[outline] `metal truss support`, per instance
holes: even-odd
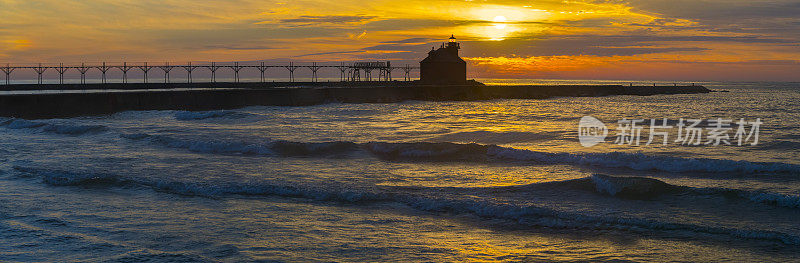
[[[170,83],[170,71],[174,68],[168,64],[170,63],[169,62],[165,62],[164,66],[159,66],[159,67],[164,73],[164,83]]]
[[[217,66],[215,62],[212,62],[210,66],[207,66],[211,73],[211,82],[214,83],[216,82],[216,72],[220,67],[221,66]]]
[[[411,79],[410,75],[411,69],[410,65],[407,64],[403,69],[404,73],[404,81],[411,81]]]
[[[260,72],[260,82],[263,83],[265,82],[265,71],[266,71],[268,67],[266,67],[264,62],[261,62],[259,66],[257,67]]]
[[[338,66],[335,67],[340,70],[340,81],[345,82],[343,81],[347,81],[347,70],[350,68],[344,65],[346,64],[344,62],[340,62],[342,63]]]
[[[81,65],[82,66],[78,67],[78,70],[81,74],[81,84],[86,84],[86,72],[87,72],[92,68],[90,67],[85,66],[85,63],[81,63]]]
[[[233,66],[229,66],[234,72],[234,79],[236,83],[239,83],[240,81],[239,73],[240,71],[243,67],[239,66],[239,62],[235,62]]]
[[[9,63],[8,65],[7,63],[6,67],[2,68],[0,68],[5,74],[5,84],[8,85],[10,84],[10,79],[11,73],[17,68],[12,68]]]
[[[290,75],[290,82],[294,82],[294,71],[300,66],[294,66],[293,62],[290,62],[288,66],[283,66],[289,71]]]
[[[128,82],[127,74],[133,67],[127,65],[127,62],[123,62],[123,66],[118,67],[121,71],[123,75],[123,83],[125,84],[129,83]]]
[[[40,62],[38,66],[34,68],[34,70],[37,74],[37,84],[41,85],[43,81],[43,77],[42,76],[44,72],[46,72],[49,67],[43,67],[41,63]]]
[[[350,80],[350,81],[354,82],[361,81],[361,73],[360,75],[361,70],[357,68],[352,68],[349,70]]]
[[[186,66],[183,66],[183,67],[187,72],[187,83],[191,84],[193,82],[192,77],[192,73],[196,67],[194,66],[192,66],[192,62],[188,62]]]
[[[68,67],[64,67],[63,63],[60,63],[56,70],[59,74],[59,84],[64,84],[64,76],[65,72],[69,69]]]
[[[372,78],[371,73],[373,69],[371,68],[363,68],[366,82],[367,81],[372,81]]]
[[[144,83],[148,83],[148,72],[154,67],[152,66],[148,66],[148,62],[144,62],[143,66],[138,66],[139,69],[142,70],[143,74]]]
[[[106,62],[104,62],[101,64],[103,65],[96,68],[101,71],[102,75],[102,83],[105,84],[107,83],[107,71],[111,68],[107,66],[106,67]]]
[[[309,70],[310,68],[312,72],[312,82],[318,82],[318,76],[317,74],[318,70],[322,67],[317,66],[317,63],[313,61],[312,66],[308,66]]]

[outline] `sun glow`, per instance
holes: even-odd
[[[507,18],[504,16],[496,16],[493,20],[496,24],[494,25],[496,29],[501,30],[505,29],[506,27],[505,21],[506,22],[507,22]]]
[[[470,19],[476,22],[470,25],[465,30],[467,34],[484,40],[493,41],[501,41],[518,34],[527,33],[530,31],[537,31],[542,27],[529,25],[528,22],[546,19],[546,15],[541,12],[532,11],[525,8],[503,5],[490,5],[484,4],[482,5],[470,8],[469,12],[463,13],[468,15],[465,19]]]

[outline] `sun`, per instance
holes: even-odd
[[[506,26],[505,22],[507,22],[507,18],[504,16],[496,16],[493,20],[495,28],[499,30],[502,30],[506,28]]]

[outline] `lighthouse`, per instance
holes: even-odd
[[[432,48],[427,57],[420,62],[420,81],[427,84],[466,84],[466,62],[459,57],[460,43],[457,42],[455,37],[452,34],[448,42],[441,45],[438,49]]]

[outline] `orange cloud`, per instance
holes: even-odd
[[[607,65],[614,62],[618,62],[623,59],[619,57],[602,57],[583,55],[577,56],[551,56],[529,57],[468,57],[463,58],[477,67],[490,67],[500,75],[526,75],[533,74],[544,71],[573,71],[595,67]]]
[[[30,40],[22,39],[15,39],[11,40],[6,40],[0,41],[3,45],[4,49],[13,50],[21,50],[31,48],[33,45],[31,41]]]

